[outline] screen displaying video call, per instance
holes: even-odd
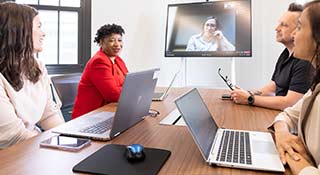
[[[165,57],[252,57],[251,24],[251,0],[228,0],[226,1],[219,1],[195,3],[173,4],[168,5],[167,11],[165,53]]]

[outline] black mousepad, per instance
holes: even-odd
[[[103,147],[73,167],[73,171],[75,172],[110,175],[121,174],[142,175],[146,175],[157,174],[160,170],[163,165],[170,156],[171,152],[167,150],[151,148],[144,148],[145,159],[140,162],[129,162],[125,156],[125,152],[126,146],[124,145],[111,144]]]

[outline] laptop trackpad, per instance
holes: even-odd
[[[267,154],[278,154],[275,149],[275,147],[273,143],[272,142],[256,140],[251,140],[253,141],[252,144],[252,148],[253,146],[252,150],[254,153]]]

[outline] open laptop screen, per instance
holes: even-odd
[[[207,159],[209,155],[218,127],[212,117],[201,97],[197,89],[193,89],[175,101],[177,107],[184,119],[190,130],[194,140],[196,141],[198,145],[201,150],[203,156]]]
[[[173,84],[177,76],[180,72],[180,70],[177,72],[176,72],[172,80],[169,85],[164,94],[166,95],[169,91]]]

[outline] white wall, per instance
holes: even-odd
[[[158,83],[159,86],[167,86],[175,72],[181,67],[181,58],[165,58],[164,56],[166,17],[167,4],[175,3],[198,2],[194,0],[116,0],[92,0],[92,40],[94,39],[97,29],[101,26],[108,23],[114,23],[119,24],[124,28],[126,32],[124,36],[124,47],[121,56],[125,61],[130,71],[136,71],[156,67],[160,67],[161,71]],[[275,29],[278,19],[287,8],[289,3],[294,0],[252,0],[252,38],[252,42],[253,54],[252,58],[236,58],[235,66],[236,78],[236,83],[243,88],[258,88],[265,84],[270,80],[276,60],[278,56],[284,47],[275,41]],[[231,75],[231,58],[188,58],[186,67],[187,71],[187,86],[217,88],[227,88],[217,74],[218,66],[223,69],[224,74]],[[184,86],[184,76],[180,73],[179,79],[175,83],[176,86]],[[96,44],[92,42],[92,55],[96,52],[98,48]]]

